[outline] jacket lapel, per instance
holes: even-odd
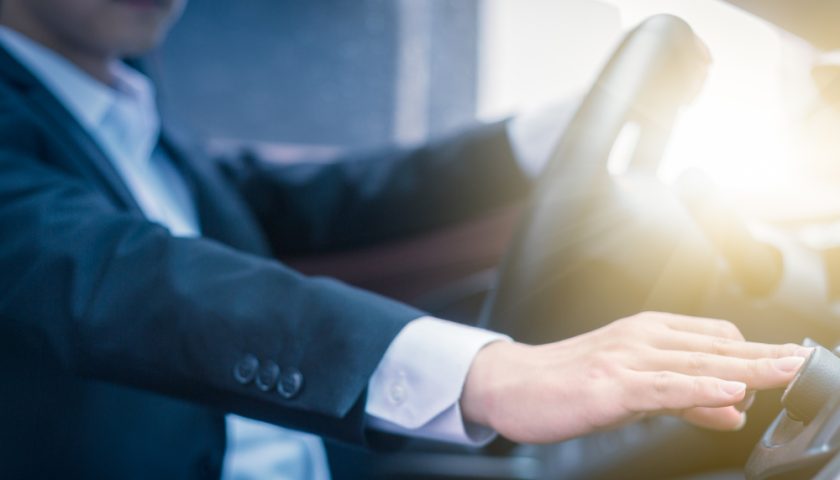
[[[62,144],[65,154],[59,161],[72,164],[72,169],[99,184],[122,206],[141,214],[142,210],[120,176],[98,144],[61,103],[37,78],[0,46],[0,80],[18,91],[29,100],[28,104],[34,111],[34,116],[44,122],[47,128]],[[168,126],[163,124],[160,145],[182,172],[190,187],[197,207],[203,236],[215,239],[236,248],[260,255],[269,256],[271,252],[263,235],[252,215],[240,198],[233,193],[223,180],[197,152],[183,152],[173,139],[174,134],[167,134]]]
[[[120,176],[97,143],[52,93],[33,75],[0,45],[0,77],[13,88],[18,89],[22,96],[29,99],[28,105],[34,110],[34,116],[46,123],[48,131],[57,137],[64,146],[66,154],[60,161],[72,163],[72,167],[88,178],[92,179],[103,185],[108,193],[124,207],[140,212],[140,208]]]

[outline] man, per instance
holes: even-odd
[[[272,259],[272,248],[356,245],[462,219],[526,194],[529,183],[513,155],[505,124],[493,125],[417,151],[383,153],[331,164],[278,167],[244,164],[229,167],[248,192],[239,191],[211,164],[187,155],[159,126],[149,81],[120,62],[120,57],[140,54],[158,43],[185,4],[180,0],[1,0],[0,5],[0,287],[1,396],[0,467],[5,477],[126,478],[218,478],[225,446],[223,411],[347,441],[375,443],[383,431],[466,443],[487,441],[495,431],[519,442],[554,442],[650,414],[672,413],[709,428],[736,429],[745,419],[734,406],[751,390],[786,385],[810,351],[797,346],[751,344],[728,322],[649,313],[622,320],[585,335],[545,346],[522,345],[495,334],[434,319],[410,307],[325,279],[304,277]]]

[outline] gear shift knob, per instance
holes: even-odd
[[[782,397],[782,402],[790,418],[807,424],[817,416],[824,405],[828,403],[831,398],[840,391],[840,358],[830,351],[821,346],[817,346],[801,368],[794,380],[789,384]]]

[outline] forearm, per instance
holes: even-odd
[[[40,358],[54,370],[153,391],[317,433],[360,442],[364,417],[352,408],[362,403],[368,379],[393,338],[408,321],[423,314],[417,310],[330,280],[305,277],[272,260],[241,253],[210,240],[174,238],[164,229],[134,214],[123,212],[77,182],[25,158],[15,158],[0,154],[0,205],[0,223],[7,234],[0,238],[0,284],[3,288],[0,317],[4,318],[4,332],[15,337],[22,347],[41,352]],[[258,360],[254,373],[237,372],[244,360],[251,358]],[[287,389],[282,380],[294,381],[301,374],[297,388]]]
[[[532,184],[513,156],[505,122],[481,127],[413,149],[389,149],[345,157],[329,163],[304,163],[282,166],[270,165],[257,160],[232,169],[238,187],[256,213],[279,253],[319,251],[369,244],[459,222],[509,204],[526,196]]]

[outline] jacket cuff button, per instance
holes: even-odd
[[[277,392],[285,399],[289,400],[297,396],[302,389],[304,378],[302,373],[298,369],[291,367],[283,368],[277,387]]]
[[[248,384],[254,379],[259,368],[259,360],[254,356],[250,354],[246,355],[235,365],[233,373],[234,379],[241,384]]]
[[[275,385],[280,375],[280,369],[277,364],[271,361],[266,361],[260,369],[256,377],[255,383],[258,389],[264,392],[271,390]]]

